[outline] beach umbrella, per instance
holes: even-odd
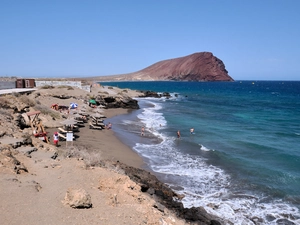
[[[66,125],[73,125],[78,124],[76,123],[78,122],[73,119],[69,119],[65,120],[59,123]]]
[[[89,103],[97,105],[95,104],[97,104],[95,100],[93,99],[91,99],[90,98]]]
[[[96,108],[92,110],[94,113],[100,113],[104,112],[104,110],[99,108]]]
[[[78,104],[76,103],[70,103],[70,108],[73,109],[77,108],[78,106]]]
[[[84,116],[90,115],[85,111],[81,110],[77,113]]]
[[[90,116],[92,116],[96,118],[104,118],[105,116],[99,113],[95,113]]]

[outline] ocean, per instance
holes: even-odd
[[[225,219],[228,224],[300,224],[300,81],[246,81],[224,82],[158,82],[101,82],[102,85],[139,90],[149,90],[161,93],[166,91],[171,94],[171,98],[138,98],[140,109],[125,115],[120,115],[112,119],[114,130],[121,140],[139,154],[144,160],[148,169],[152,171],[160,180],[167,184],[175,191],[185,196],[182,201],[186,208],[203,206],[207,212]],[[145,135],[141,136],[141,129],[144,125]],[[177,138],[177,131],[180,131],[181,137]],[[189,132],[194,127],[194,133]]]

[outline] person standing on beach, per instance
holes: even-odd
[[[110,121],[106,126],[107,129],[112,129],[112,125]]]
[[[141,136],[144,136],[144,126],[142,126],[141,131]]]
[[[58,132],[55,132],[53,136],[53,142],[55,146],[56,144],[56,147],[58,147],[58,143],[59,139]]]
[[[178,130],[177,133],[177,137],[180,138],[181,137],[180,132],[180,130]]]

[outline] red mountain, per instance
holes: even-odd
[[[224,64],[221,60],[216,57],[210,52],[199,52],[183,57],[165,60],[156,63],[146,68],[139,71],[127,74],[117,75],[112,76],[96,77],[103,81],[103,80],[136,81],[140,80],[141,81],[169,80],[178,81],[233,81],[233,79],[229,76]]]

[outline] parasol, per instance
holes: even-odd
[[[96,105],[97,104],[95,100],[93,99],[91,99],[90,98],[89,103]]]
[[[105,110],[98,108],[96,108],[92,110],[94,113],[103,113],[104,111]]]
[[[76,123],[78,122],[73,119],[69,119],[65,120],[59,123],[66,125],[73,125],[78,124]]]
[[[70,109],[74,109],[78,107],[78,104],[76,103],[70,103]]]
[[[99,113],[95,113],[90,116],[92,116],[96,118],[104,118],[105,116]]]

